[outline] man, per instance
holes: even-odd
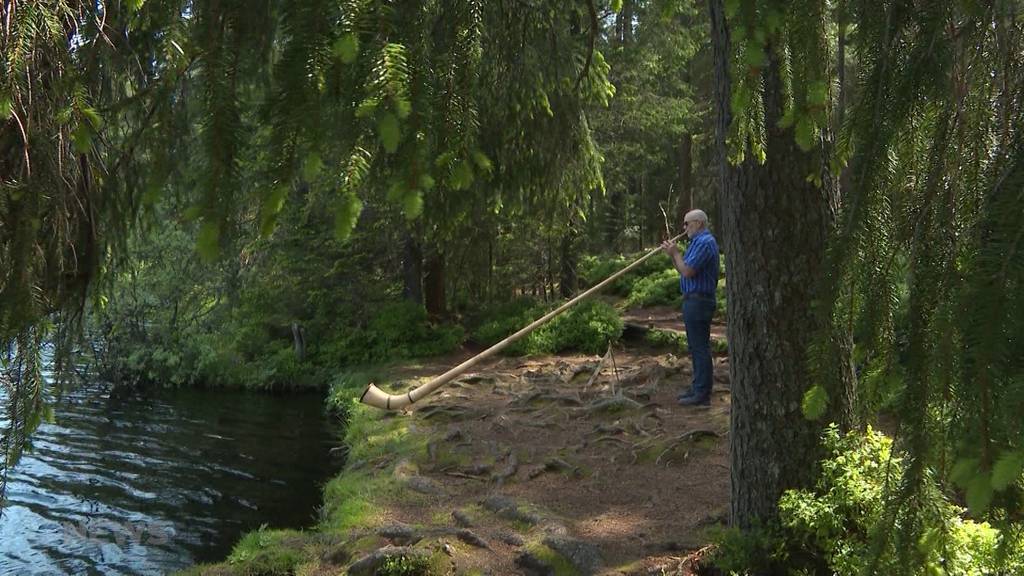
[[[684,257],[675,243],[667,240],[661,244],[661,249],[669,255],[680,276],[680,286],[683,297],[683,317],[693,368],[693,377],[690,389],[678,397],[679,404],[686,406],[705,406],[710,404],[711,392],[713,381],[713,366],[710,345],[710,325],[716,309],[716,291],[719,272],[719,251],[716,241],[708,229],[708,219],[705,212],[696,208],[684,216],[684,231],[690,241]]]

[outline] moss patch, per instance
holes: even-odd
[[[541,543],[537,542],[526,545],[526,550],[537,559],[552,569],[555,576],[577,576],[579,573],[569,560],[551,548]]]

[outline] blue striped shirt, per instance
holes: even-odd
[[[683,260],[686,265],[697,270],[697,274],[691,278],[680,275],[680,289],[683,294],[700,293],[715,296],[719,273],[719,252],[716,240],[706,228],[692,238],[686,251]]]

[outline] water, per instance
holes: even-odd
[[[322,398],[313,394],[281,396],[246,393],[191,390],[112,393],[108,387],[93,385],[68,394],[55,406],[56,424],[43,424],[33,437],[33,448],[9,474],[8,504],[0,518],[0,575],[79,575],[162,574],[202,562],[223,560],[242,533],[265,523],[275,528],[312,526],[321,500],[321,486],[339,467],[327,451],[337,443],[323,409]]]

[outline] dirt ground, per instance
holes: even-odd
[[[656,329],[674,332],[684,332],[680,308],[673,306],[654,306],[643,308],[634,308],[624,311],[621,318],[628,325],[633,325],[651,329]],[[724,315],[720,309],[716,314],[711,329],[711,339],[716,340],[726,340],[726,326],[723,321]]]
[[[573,566],[569,571],[584,574],[697,574],[710,529],[727,521],[729,495],[728,432],[730,402],[727,357],[715,358],[715,385],[711,407],[681,407],[675,398],[692,376],[689,359],[655,351],[625,347],[600,357],[577,355],[524,359],[502,358],[489,360],[400,417],[414,418],[414,432],[431,435],[427,462],[402,473],[422,498],[387,509],[385,517],[395,525],[380,532],[395,535],[392,544],[402,546],[411,526],[451,526],[443,542],[456,574],[565,574],[542,553],[553,549]],[[461,360],[454,357],[398,373],[397,378],[424,379],[442,373]],[[667,311],[653,311],[654,322],[668,324]],[[678,329],[678,312],[671,322]]]

